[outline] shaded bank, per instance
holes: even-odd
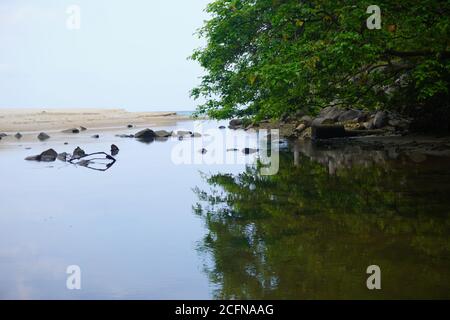
[[[450,198],[450,167],[446,158],[428,158],[419,164],[414,162],[406,155],[398,155],[394,161],[387,153],[377,150],[364,154],[343,148],[336,150],[315,148],[308,150],[301,146],[294,153],[287,151],[281,154],[279,175],[266,177],[260,176],[256,167],[248,167],[245,173],[237,175],[218,174],[205,177],[211,188],[207,190],[196,189],[199,200],[193,210],[203,219],[208,231],[198,248],[199,253],[212,259],[212,265],[205,265],[205,271],[217,288],[214,297],[225,299],[285,299],[436,298],[450,298]],[[366,268],[373,264],[380,265],[382,272],[382,290],[374,292],[366,289]]]

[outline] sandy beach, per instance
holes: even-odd
[[[84,108],[82,109],[0,109],[0,133],[13,134],[18,132],[23,133],[31,133],[43,131],[54,132],[82,126],[91,129],[109,129],[122,128],[128,125],[139,126],[151,126],[170,125],[177,121],[186,119],[186,117],[177,115],[175,112],[129,112],[123,109],[104,109]]]

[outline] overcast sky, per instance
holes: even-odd
[[[209,0],[39,0],[0,0],[0,108],[19,108],[101,107],[124,108],[131,110],[193,110],[196,103],[189,98],[189,90],[198,83],[202,70],[195,62],[186,60],[192,51],[203,44],[193,34],[207,17],[204,9]],[[81,27],[78,31],[67,28],[67,20],[71,17],[66,11],[70,5],[78,5],[81,10]]]

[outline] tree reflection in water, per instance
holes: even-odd
[[[209,190],[195,189],[199,201],[193,209],[205,222],[208,232],[198,247],[199,254],[210,259],[211,264],[205,264],[205,270],[211,282],[216,286],[215,297],[223,299],[340,299],[415,298],[450,298],[450,170],[447,159],[431,159],[419,165],[408,162],[398,154],[395,161],[377,151],[372,154],[364,152],[365,162],[360,153],[347,150],[308,150],[303,146],[296,146],[293,153],[285,152],[281,154],[279,174],[272,176],[260,176],[256,167],[248,167],[244,173],[237,175],[219,174],[204,177],[210,186]],[[366,268],[374,263],[382,269],[382,291],[369,291],[366,286]]]

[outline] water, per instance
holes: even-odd
[[[237,164],[203,164],[175,165],[172,154],[175,147],[193,141],[172,139],[145,144],[133,139],[121,139],[106,131],[98,141],[81,135],[71,138],[67,147],[58,138],[44,143],[24,143],[20,146],[0,148],[0,299],[182,299],[237,298],[249,299],[384,298],[450,298],[450,167],[448,159],[432,158],[418,164],[401,155],[391,158],[383,151],[363,151],[357,148],[335,150],[305,145],[287,147],[281,154],[279,175],[262,177],[255,165],[244,165],[243,160],[254,163],[254,156],[236,155]],[[57,162],[49,164],[26,162],[22,159],[53,146],[58,152],[72,151],[78,144],[88,152],[107,151],[112,142],[121,148],[116,163],[107,171],[101,172]],[[382,269],[382,291],[369,291],[366,287],[366,268],[374,263]],[[66,289],[66,267],[77,264],[82,269],[82,291]],[[210,160],[221,155],[212,151],[234,147],[206,141],[204,145],[209,151],[203,157]],[[227,134],[238,138],[246,136],[251,147],[256,143],[256,133],[226,130]],[[193,129],[194,122],[182,122],[166,129]],[[220,124],[204,121],[204,128],[215,128]],[[207,140],[225,134],[217,129]]]

